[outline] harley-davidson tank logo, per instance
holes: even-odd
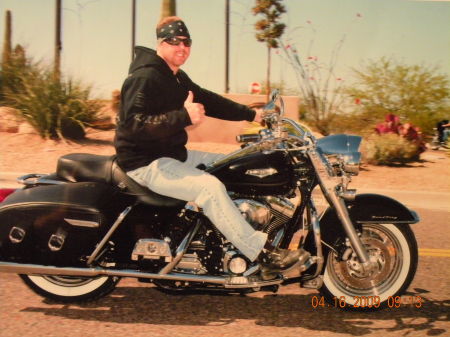
[[[278,173],[278,171],[274,168],[266,168],[262,169],[251,169],[247,170],[245,174],[248,175],[255,176],[259,178],[264,178],[272,175]]]

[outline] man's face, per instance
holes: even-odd
[[[172,70],[176,72],[180,66],[184,64],[190,55],[190,40],[183,36],[171,38],[160,42],[158,48],[158,55],[163,58]],[[189,41],[182,41],[184,40],[189,40]]]

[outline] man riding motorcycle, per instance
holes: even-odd
[[[307,261],[309,254],[302,249],[290,250],[276,248],[267,242],[267,234],[253,229],[247,222],[228,195],[224,186],[217,178],[197,168],[198,165],[208,163],[218,159],[220,155],[216,154],[186,150],[187,134],[185,130],[186,126],[198,124],[205,120],[205,115],[225,120],[240,121],[261,121],[261,110],[255,111],[202,88],[195,84],[180,68],[188,59],[192,42],[189,32],[183,21],[177,17],[169,17],[162,20],[157,26],[156,32],[158,40],[156,51],[143,47],[135,47],[135,58],[130,67],[129,74],[123,85],[121,96],[121,107],[115,140],[118,162],[131,178],[155,192],[170,197],[187,201],[194,201],[222,234],[251,261],[259,260],[264,278],[273,277],[278,272],[301,265]]]

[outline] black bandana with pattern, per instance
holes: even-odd
[[[186,26],[183,21],[175,21],[170,23],[169,23],[162,26],[161,28],[157,29],[156,34],[158,39],[165,39],[174,37],[178,36],[182,36],[190,39],[190,35],[188,30]]]

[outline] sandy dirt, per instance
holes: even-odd
[[[63,154],[78,152],[106,155],[114,154],[115,151],[112,142],[114,135],[114,131],[102,131],[90,129],[85,140],[75,142],[71,141],[66,142],[41,139],[38,135],[0,132],[0,172],[27,173],[49,173],[54,171],[57,158]],[[420,162],[401,167],[363,165],[359,176],[353,179],[352,186],[356,188],[368,188],[409,190],[443,192],[450,192],[450,156],[444,152],[429,150],[422,154]],[[239,148],[236,144],[207,143],[192,142],[188,144],[188,148],[205,151],[227,153]]]

